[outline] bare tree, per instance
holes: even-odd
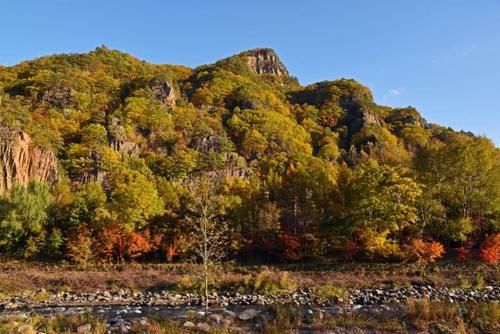
[[[208,312],[208,290],[210,277],[214,269],[226,255],[226,249],[229,232],[228,224],[222,217],[224,210],[223,197],[216,194],[215,184],[207,178],[203,178],[189,187],[193,197],[188,206],[189,213],[187,214],[186,218],[192,229],[192,244],[196,262],[202,264],[201,278],[203,279],[205,312]]]

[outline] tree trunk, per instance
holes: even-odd
[[[205,271],[205,315],[208,314],[208,273],[209,272]]]
[[[208,314],[208,277],[209,273],[208,262],[209,261],[208,256],[208,247],[207,243],[208,241],[208,237],[206,234],[206,230],[205,228],[204,235],[204,256],[203,260],[204,264],[204,274],[205,302],[205,314]]]

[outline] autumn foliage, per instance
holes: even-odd
[[[470,255],[471,251],[471,248],[469,247],[463,246],[456,249],[457,256],[457,260],[461,262],[463,262],[467,260]]]
[[[100,255],[109,260],[120,261],[135,259],[154,250],[158,249],[160,240],[157,238],[152,238],[148,230],[141,232],[128,232],[124,230],[117,224],[113,224],[103,229],[99,237],[99,247],[98,251]]]
[[[426,242],[420,239],[415,239],[412,243],[412,248],[413,252],[417,259],[418,263],[422,264],[435,262],[435,261],[443,256],[445,252],[443,245],[441,243],[432,241],[430,242]]]
[[[38,259],[67,260],[84,265],[96,261],[186,261],[193,256],[198,215],[191,215],[197,198],[195,185],[202,176],[217,184],[210,196],[219,198],[214,218],[227,223],[230,254],[225,259],[246,262],[292,262],[312,260],[339,261],[338,255],[349,260],[434,262],[444,254],[443,244],[457,250],[458,260],[481,257],[485,262],[498,263],[500,207],[500,149],[489,139],[428,123],[414,107],[394,108],[377,104],[369,88],[349,78],[303,85],[283,71],[268,71],[267,65],[257,70],[252,61],[267,52],[270,68],[283,67],[273,50],[251,50],[199,68],[151,64],[116,50],[100,47],[90,53],[49,56],[7,67],[0,65],[0,120],[1,144],[10,148],[11,134],[31,139],[27,152],[50,152],[52,168],[58,170],[58,177],[44,177],[30,183],[14,185],[16,177],[27,173],[5,173],[0,199],[0,255]],[[18,163],[4,160],[5,171]],[[30,167],[42,166],[34,160]]]
[[[280,235],[280,240],[283,245],[283,250],[281,255],[285,261],[297,261],[301,260],[304,256],[303,248],[304,244],[299,237],[284,233]]]
[[[496,264],[500,262],[500,233],[498,233],[492,236],[491,236],[485,240],[480,249],[480,258],[487,263]]]

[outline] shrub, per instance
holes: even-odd
[[[87,230],[80,228],[74,236],[67,238],[66,241],[67,255],[69,259],[79,265],[83,266],[87,266],[93,257],[92,246],[92,240],[88,234]]]
[[[304,256],[303,245],[303,241],[299,237],[289,234],[284,233],[280,235],[280,239],[283,245],[282,257],[286,261],[297,261],[301,260]]]
[[[360,249],[358,245],[355,241],[349,240],[347,240],[342,247],[344,253],[347,260],[353,260],[356,255],[359,251]]]
[[[420,239],[415,239],[412,243],[412,251],[416,257],[419,264],[429,263],[433,263],[444,255],[444,248],[442,244],[438,242],[426,242]]]
[[[498,233],[486,239],[482,245],[480,251],[480,258],[484,261],[488,263],[495,264],[500,262],[500,233]]]
[[[360,228],[355,231],[355,233],[361,247],[362,252],[371,259],[382,258],[387,258],[394,257],[400,255],[400,250],[399,245],[392,240],[387,237],[388,232],[379,233],[373,230],[365,228]]]
[[[468,247],[463,246],[456,249],[457,255],[457,260],[461,262],[463,262],[467,260],[471,252],[471,249]]]
[[[334,286],[329,284],[325,284],[315,288],[314,291],[315,296],[321,300],[321,301],[325,301],[332,300],[341,301],[346,298],[348,297],[348,293],[345,289]]]
[[[193,275],[183,275],[179,280],[176,285],[176,288],[180,291],[201,292],[202,290],[202,284],[201,280],[197,277]]]
[[[286,292],[292,291],[296,289],[296,284],[289,276],[287,272],[275,273],[268,271],[264,271],[257,274],[253,281],[249,282],[249,288],[255,292],[264,294],[269,295]]]
[[[121,262],[127,259],[135,259],[158,248],[159,244],[150,235],[149,231],[147,230],[143,232],[128,232],[124,230],[117,224],[113,224],[103,229],[99,237],[99,253],[107,259]]]

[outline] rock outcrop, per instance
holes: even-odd
[[[52,183],[57,180],[57,160],[54,152],[34,144],[29,135],[21,131],[12,129],[5,126],[0,126],[0,166],[1,170],[0,187],[0,193],[4,193],[10,191],[15,183],[24,185],[33,180],[42,181]]]
[[[419,114],[417,110],[411,107],[406,108],[401,108],[395,109],[385,117],[385,122],[391,125],[396,132],[398,132],[406,126],[410,126],[427,127],[428,125],[427,121]]]
[[[39,102],[42,104],[47,104],[54,108],[63,109],[72,108],[76,108],[78,103],[74,95],[75,91],[71,88],[55,86],[45,90],[39,97]]]
[[[163,103],[165,105],[171,108],[175,108],[176,102],[176,98],[174,90],[172,85],[164,80],[158,79],[152,79],[147,85],[151,88],[156,99]]]
[[[260,74],[272,74],[280,76],[288,76],[288,71],[274,51],[274,50],[266,48],[259,48],[249,51],[245,52],[241,54],[247,58],[247,62],[250,67],[255,73]]]
[[[110,143],[110,147],[119,152],[123,156],[139,156],[139,145],[136,143],[127,139],[125,128],[121,125],[118,119],[112,116],[108,130],[108,138]]]

